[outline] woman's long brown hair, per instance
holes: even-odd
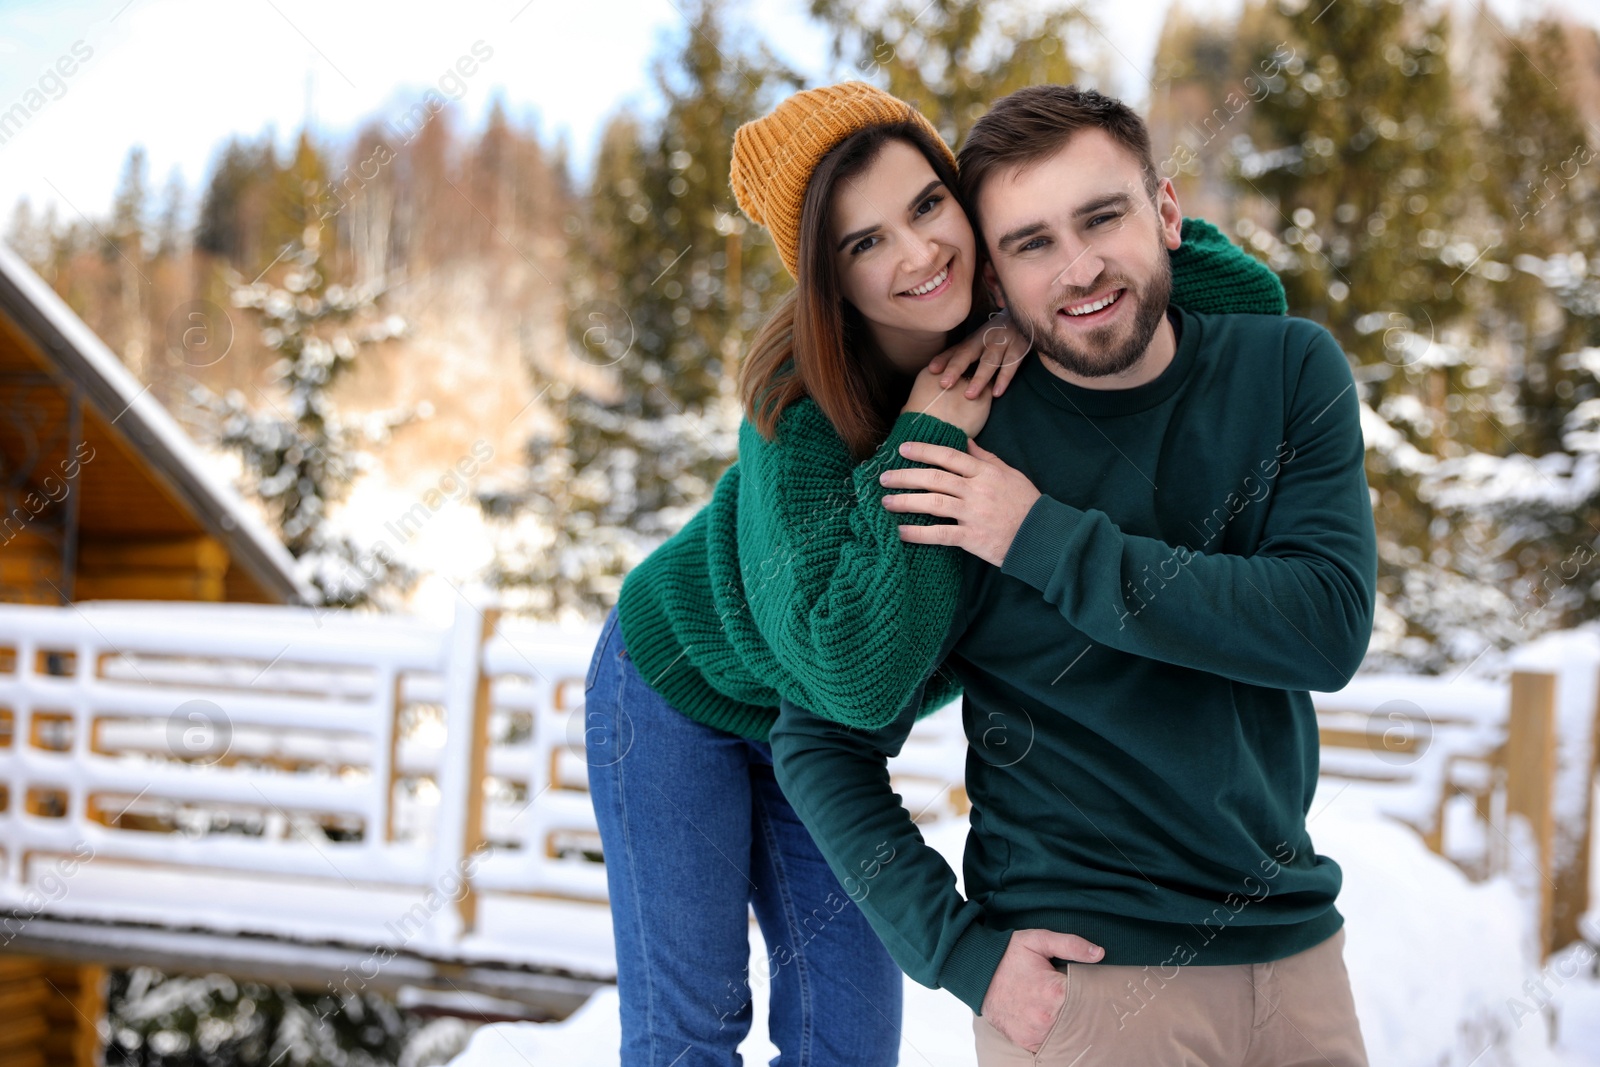
[[[781,300],[754,339],[740,371],[740,394],[746,416],[766,439],[773,439],[781,413],[797,400],[810,395],[858,461],[864,460],[885,440],[896,415],[909,394],[910,378],[896,371],[873,342],[861,313],[842,298],[835,257],[830,253],[829,218],[833,194],[839,183],[869,167],[888,140],[904,140],[920,151],[946,188],[946,193],[963,211],[956,174],[927,130],[908,121],[867,127],[839,143],[819,162],[809,181],[801,212],[797,287]],[[974,263],[972,313],[952,337],[962,337],[984,319],[989,302],[980,280],[980,263]]]

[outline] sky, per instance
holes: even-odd
[[[55,200],[63,217],[106,215],[129,147],[141,143],[148,154],[148,180],[157,193],[176,167],[194,198],[203,184],[214,153],[230,132],[255,137],[270,126],[284,146],[309,114],[321,134],[338,137],[369,117],[399,115],[439,82],[464,55],[477,70],[461,86],[445,85],[474,129],[498,92],[513,116],[534,115],[546,137],[565,135],[580,173],[586,167],[604,118],[628,103],[647,111],[655,104],[648,66],[653,54],[685,32],[683,0],[459,0],[378,4],[320,0],[0,0],[0,116],[38,88],[45,102],[17,129],[0,131],[0,227],[21,194],[40,207]],[[735,0],[731,9],[815,85],[850,77],[849,65],[830,65],[827,33],[806,14],[806,0]],[[1140,95],[1169,0],[1117,0],[1115,18],[1101,25],[1117,54],[1112,62],[1130,99]]]
[[[651,57],[685,31],[684,0],[471,0],[375,2],[365,0],[0,0],[0,116],[24,114],[20,128],[0,126],[0,229],[23,194],[38,208],[54,200],[62,217],[105,217],[130,146],[145,147],[153,197],[176,170],[188,189],[191,213],[216,151],[230,133],[254,137],[271,128],[284,147],[309,116],[318,135],[335,139],[370,118],[399,116],[466,57],[473,75],[442,86],[474,130],[497,93],[514,117],[535,116],[545,137],[564,136],[577,172],[585,172],[601,123],[621,106],[654,107],[649,67]],[[1171,0],[1082,0],[1103,37],[1113,91],[1139,106],[1144,101],[1157,37]],[[731,0],[731,10],[815,85],[851,76],[850,66],[829,63],[827,33],[806,14],[806,0]],[[1486,0],[1512,21],[1542,0]],[[1218,17],[1236,11],[1240,0],[1188,0],[1194,6]],[[1589,21],[1600,21],[1600,0],[1564,0]],[[1469,9],[1483,0],[1450,0]]]

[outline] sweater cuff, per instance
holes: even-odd
[[[1002,562],[1001,573],[1020,579],[1037,590],[1044,591],[1061,560],[1066,541],[1087,518],[1084,512],[1042,493],[1023,520]]]
[[[965,451],[967,446],[968,437],[963,429],[929,414],[918,412],[904,412],[897,417],[884,444],[878,450],[878,455],[892,458],[887,469],[908,466],[926,466],[906,459],[898,454],[898,446],[905,441],[917,441],[941,445]]]
[[[925,467],[929,465],[903,457],[898,450],[901,443],[911,441],[941,445],[965,452],[969,438],[963,429],[923,412],[906,412],[898,416],[887,438],[871,459],[855,469],[855,482],[859,498],[877,500],[886,495],[920,492],[914,489],[885,487],[878,480],[883,471]],[[930,525],[954,521],[921,512],[884,513],[899,525]]]
[[[977,1015],[981,1015],[984,998],[1011,938],[1013,932],[992,930],[975,920],[957,938],[938,976],[939,986],[950,992],[963,1002]]]

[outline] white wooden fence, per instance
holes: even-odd
[[[62,607],[0,605],[0,916],[0,949],[30,920],[118,923],[398,948],[432,957],[536,966],[603,979],[613,973],[603,867],[589,799],[583,744],[583,683],[597,629],[570,630],[503,619],[476,593],[449,622],[273,606],[104,602]],[[1472,680],[1362,677],[1342,694],[1317,695],[1325,774],[1390,790],[1387,803],[1448,855],[1443,819],[1452,796],[1468,795],[1489,828],[1505,833],[1505,811],[1484,800],[1528,759],[1551,761],[1543,785],[1513,781],[1533,819],[1546,873],[1573,853],[1555,829],[1558,734],[1583,720],[1581,706],[1559,730],[1554,717],[1555,681],[1520,750],[1511,742],[1515,685]],[[921,722],[891,771],[911,811],[965,810],[960,784],[966,745],[955,705]],[[1487,784],[1471,792],[1474,760]],[[1580,814],[1586,862],[1589,811]],[[1560,662],[1536,677],[1565,677]]]

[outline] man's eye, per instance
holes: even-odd
[[[928,213],[944,199],[939,195],[932,195],[919,204],[915,214],[917,217]]]
[[[1098,226],[1103,222],[1108,221],[1112,221],[1120,218],[1120,213],[1112,212],[1108,212],[1097,215],[1090,219],[1089,224],[1090,228]]]
[[[860,240],[856,245],[852,247],[850,254],[855,255],[870,249],[877,242],[882,238],[876,235],[871,235]]]
[[[1045,237],[1036,237],[1029,240],[1023,245],[1018,248],[1018,252],[1025,252],[1042,248],[1047,241]]]

